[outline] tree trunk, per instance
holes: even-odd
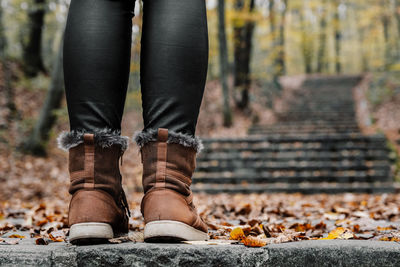
[[[33,10],[32,8],[28,14],[29,19],[28,30],[28,39],[26,44],[24,44],[23,53],[24,66],[24,70],[27,75],[31,77],[35,76],[41,71],[46,72],[42,58],[41,54],[42,34],[44,22],[45,10],[45,6],[46,0],[34,0]]]
[[[381,20],[382,22],[383,32],[385,52],[384,61],[384,70],[387,70],[389,67],[391,63],[391,57],[390,40],[389,31],[390,21],[390,17],[386,14],[382,14]]]
[[[3,20],[3,9],[0,3],[0,61],[3,77],[2,75],[3,81],[3,87],[1,90],[3,91],[4,95],[1,96],[5,98],[5,108],[7,109],[4,123],[5,123],[4,127],[9,128],[13,120],[19,116],[15,102],[14,91],[11,82],[13,78],[11,67],[8,59],[6,53],[7,44],[7,40],[5,34]],[[1,128],[4,125],[0,125]]]
[[[63,37],[60,43],[59,50],[56,58],[53,64],[54,68],[52,74],[50,87],[48,92],[38,120],[28,140],[22,144],[22,149],[26,152],[36,155],[41,156],[46,156],[46,144],[49,138],[49,133],[56,121],[57,117],[54,111],[59,108],[60,108],[64,92],[64,85],[62,64],[63,46]]]
[[[284,44],[284,28],[281,26],[284,26],[282,22],[286,19],[282,17],[281,23],[279,29],[279,39],[278,37],[277,28],[278,28],[276,16],[276,9],[275,0],[269,0],[269,17],[271,40],[271,47],[270,52],[272,56],[272,82],[275,88],[279,91],[283,88],[282,87],[279,80],[279,76],[285,71],[284,60],[284,54],[281,53],[285,51],[283,51],[280,44],[283,42]],[[287,1],[285,0],[285,6],[286,4],[285,10],[283,14],[286,14],[287,5]]]
[[[368,58],[365,52],[364,46],[364,42],[366,29],[362,27],[359,31],[359,41],[358,39],[360,49],[361,57],[361,62],[362,66],[361,69],[364,73],[365,72],[369,71],[369,65]]]
[[[243,110],[248,108],[249,104],[249,92],[251,80],[250,79],[250,60],[252,44],[252,38],[255,24],[251,21],[246,21],[243,23],[243,18],[236,18],[236,20],[234,23],[234,56],[235,60],[234,69],[234,81],[235,91],[239,90],[241,95],[239,99],[236,99],[236,103],[237,107]],[[239,11],[243,11],[245,7],[245,0],[236,0],[235,9]],[[255,3],[255,0],[251,0],[248,8],[248,12],[253,12]]]
[[[232,124],[232,113],[230,108],[229,99],[229,89],[227,80],[228,72],[228,56],[226,35],[225,24],[225,0],[218,0],[218,30],[219,46],[220,68],[220,78],[222,86],[223,98],[223,125],[226,127],[230,127]]]
[[[6,39],[4,27],[3,20],[3,9],[0,3],[0,58],[4,58],[5,57],[7,42],[6,44]]]
[[[397,29],[399,36],[400,34],[400,0],[395,0],[394,2],[395,16],[397,24]]]
[[[279,34],[277,40],[277,45],[278,51],[276,60],[277,72],[277,76],[282,76],[286,73],[285,58],[285,27],[286,15],[288,7],[288,0],[283,0],[285,7],[282,11],[281,15],[281,19],[279,27]]]
[[[341,41],[342,37],[340,21],[340,16],[339,12],[340,0],[335,0],[334,3],[334,10],[335,8],[334,15],[334,30],[335,50],[335,70],[337,74],[341,73],[342,69],[340,57],[341,49]]]
[[[326,44],[327,37],[326,33],[327,23],[326,17],[327,13],[326,10],[327,6],[327,2],[323,1],[321,5],[322,5],[322,9],[320,23],[319,44],[318,56],[317,61],[317,72],[321,74],[324,70],[325,66],[325,58],[326,50],[327,42]]]
[[[275,0],[269,0],[269,16],[270,28],[270,32],[272,36],[273,42],[274,44],[275,36],[276,38],[275,34],[277,26],[276,25],[276,19],[275,4]]]
[[[300,21],[301,29],[302,27],[301,34],[302,39],[301,44],[302,52],[303,56],[305,71],[306,74],[311,74],[312,72],[313,47],[312,40],[309,35],[307,31],[308,27],[307,23],[304,17],[304,10],[300,10],[299,13]]]
[[[400,34],[400,0],[394,0],[395,17],[397,22],[397,26],[398,34]]]

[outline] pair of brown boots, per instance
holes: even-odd
[[[59,147],[69,151],[69,169],[71,181],[69,191],[72,196],[68,213],[70,231],[69,240],[73,243],[90,243],[107,239],[126,234],[129,229],[128,224],[130,213],[126,197],[121,184],[122,179],[119,168],[119,161],[128,146],[128,138],[119,136],[110,132],[90,133],[76,132],[65,133],[59,137]],[[201,148],[201,142],[197,139],[189,139],[185,135],[173,132],[170,135],[167,129],[160,128],[156,131],[148,133],[141,133],[134,138],[140,147],[143,167],[143,174],[142,181],[145,194],[141,203],[141,211],[145,221],[144,237],[147,242],[157,242],[191,240],[204,240],[208,239],[206,223],[199,216],[193,203],[193,197],[190,188],[192,175],[196,165],[196,154]]]

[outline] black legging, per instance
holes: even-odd
[[[143,27],[141,45],[140,77],[143,109],[144,130],[161,128],[166,128],[178,132],[194,135],[200,106],[202,100],[207,72],[208,58],[208,35],[205,0],[143,0]],[[71,130],[84,130],[88,131],[107,128],[120,131],[129,76],[132,33],[132,20],[135,0],[72,0],[68,15],[64,43],[64,72],[67,102]]]

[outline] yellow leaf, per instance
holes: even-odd
[[[321,239],[335,239],[339,236],[344,233],[345,229],[343,227],[339,227],[331,231],[328,235],[328,237],[324,238]]]
[[[388,227],[382,227],[378,226],[377,229],[377,231],[384,231],[393,230],[394,228],[390,226]]]
[[[319,238],[322,239],[329,239],[327,240],[336,239],[349,239],[354,237],[354,235],[351,231],[351,230],[341,227],[338,227],[330,232],[326,238]]]
[[[241,240],[246,237],[245,236],[245,235],[242,228],[238,227],[237,227],[233,229],[230,234],[230,239],[235,240]]]
[[[21,235],[15,234],[11,234],[13,235],[8,236],[8,238],[24,238],[26,237]]]

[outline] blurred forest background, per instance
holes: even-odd
[[[210,49],[207,86],[197,131],[200,136],[244,136],[251,124],[272,121],[275,106],[283,92],[282,77],[301,77],[305,75],[325,75],[370,73],[371,81],[367,95],[371,112],[371,121],[376,127],[398,138],[400,120],[400,0],[207,0],[208,24]],[[65,153],[57,149],[55,138],[63,130],[68,130],[68,119],[64,96],[62,69],[62,40],[70,0],[0,0],[0,172],[0,182],[6,184],[9,192],[0,192],[1,199],[6,199],[14,190],[20,198],[45,197],[55,193],[42,188],[44,181],[64,185],[68,180]],[[137,0],[133,28],[131,71],[124,121],[123,134],[130,136],[142,127],[139,77],[140,65],[140,40],[143,2]],[[123,172],[127,175],[139,176],[140,169],[137,151],[131,151],[124,161]],[[28,190],[23,190],[25,184]]]

